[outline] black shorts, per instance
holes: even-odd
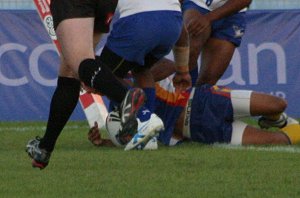
[[[96,60],[103,64],[104,64],[112,71],[114,75],[120,78],[124,78],[126,77],[128,72],[131,71],[138,73],[144,71],[144,69],[148,69],[152,67],[159,59],[151,55],[146,55],[145,60],[145,65],[142,66],[137,63],[125,60],[125,59],[115,53],[106,46],[105,45],[101,53],[100,57],[96,57]]]
[[[117,5],[117,0],[52,0],[50,6],[51,12],[53,17],[54,27],[56,29],[60,22],[66,19],[75,18],[84,18],[95,17],[95,24],[94,26],[95,32],[100,32],[105,33],[109,32],[109,28],[111,20]]]

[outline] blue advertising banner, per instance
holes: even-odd
[[[230,66],[223,77],[218,83],[237,89],[249,89],[273,94],[287,99],[288,103],[287,113],[298,118],[300,117],[300,104],[298,99],[300,96],[300,50],[299,46],[300,40],[300,10],[290,10],[288,11],[250,11],[247,15],[247,27],[245,35],[243,38],[242,45],[236,50]]]
[[[59,61],[59,57],[54,46],[51,41],[40,20],[38,14],[34,11],[26,11],[0,11],[0,114],[0,121],[14,121],[47,120],[50,101],[56,84]],[[247,15],[247,20],[248,26],[242,44],[236,51],[232,60],[229,68],[223,77],[218,83],[224,85],[237,89],[250,89],[270,93],[287,99],[289,103],[287,111],[290,114],[298,118],[300,117],[300,106],[297,99],[300,98],[300,23],[300,11],[290,11],[249,11]],[[78,105],[71,119],[76,120],[81,120],[85,118],[80,106]],[[99,45],[98,54],[101,50],[103,42]]]

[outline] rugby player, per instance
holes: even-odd
[[[192,85],[189,73],[188,60],[189,49],[188,42],[188,35],[186,30],[183,25],[183,21],[180,2],[176,0],[152,1],[146,0],[119,0],[117,8],[120,18],[114,24],[111,32],[107,39],[105,46],[100,56],[100,61],[109,67],[117,77],[124,78],[130,70],[136,80],[137,86],[143,88],[145,94],[147,99],[144,107],[137,114],[139,125],[143,125],[142,129],[150,130],[163,128],[162,123],[157,116],[153,114],[155,99],[155,83],[152,75],[150,69],[155,63],[173,50],[175,62],[175,70],[174,85],[178,91],[184,90]],[[149,133],[142,130],[138,132],[137,137],[126,145],[126,149],[130,150],[148,138]]]
[[[206,144],[223,143],[235,145],[255,145],[278,144],[296,144],[300,142],[300,126],[298,121],[284,114],[287,104],[284,99],[267,94],[246,90],[232,90],[226,87],[214,86],[207,84],[193,86],[191,90],[179,93],[174,91],[174,87],[170,78],[166,78],[156,84],[156,99],[155,112],[164,122],[164,130],[160,132],[158,137],[159,141],[166,145],[176,145],[186,140]],[[103,141],[96,126],[89,131],[88,136],[90,141],[96,145],[113,145],[109,140]],[[258,128],[245,123],[240,119],[254,116],[261,116],[258,123],[261,128]],[[198,72],[197,68],[190,72],[195,83]],[[271,127],[277,127],[278,131],[273,131],[265,130]],[[110,112],[109,116],[113,116],[118,115],[114,112]],[[107,122],[108,125],[113,124],[118,124],[115,122]],[[118,142],[118,139],[114,139],[113,142]],[[108,129],[113,127],[107,126]]]
[[[197,84],[208,84],[215,85],[224,73],[230,63],[231,60],[236,47],[240,46],[242,38],[246,27],[245,16],[246,9],[250,4],[252,0],[184,0],[182,8],[184,13],[184,23],[186,24],[190,37],[190,51],[189,64],[192,66],[197,64],[200,52],[201,52],[201,66],[200,75]]]

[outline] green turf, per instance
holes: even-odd
[[[84,122],[71,122],[65,129],[58,142],[48,167],[42,171],[31,168],[31,162],[24,150],[28,140],[43,133],[45,123],[0,123],[1,142],[0,151],[0,180],[0,197],[6,198],[21,197],[103,197],[136,197],[155,198],[159,197],[174,198],[178,197],[239,198],[247,197],[252,198],[272,197],[293,198],[300,197],[300,147],[275,147],[277,151],[271,147],[248,147],[244,149],[240,147],[235,148],[220,146],[206,146],[195,143],[187,144],[172,148],[161,146],[157,151],[132,151],[126,152],[117,148],[97,148],[90,144],[86,137],[88,125]],[[287,148],[291,150],[282,149]]]

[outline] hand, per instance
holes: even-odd
[[[189,73],[190,72],[176,72],[174,78],[173,77],[173,82],[176,92],[181,92],[186,90],[191,87],[192,83],[191,81],[191,77]]]
[[[188,31],[190,35],[196,36],[200,36],[207,28],[211,28],[211,22],[208,17],[204,16],[206,15],[200,15],[199,13],[199,16],[195,17],[189,21],[189,22],[186,26]]]
[[[89,130],[88,135],[88,139],[93,145],[97,146],[101,146],[103,142],[103,139],[102,141],[98,126],[97,122],[95,122],[93,127]]]

